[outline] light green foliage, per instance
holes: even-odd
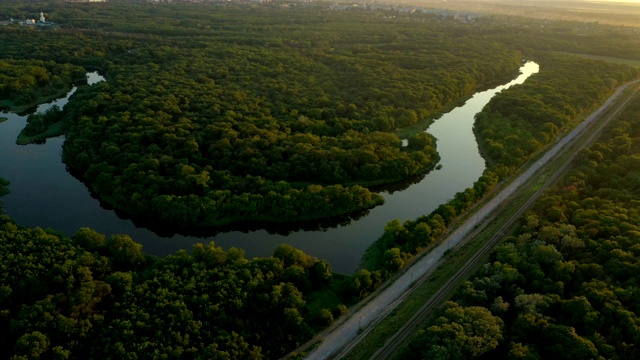
[[[105,242],[105,247],[112,260],[112,266],[116,269],[135,269],[143,265],[144,265],[145,259],[142,249],[142,245],[134,241],[127,235],[113,235],[110,239]]]
[[[589,60],[563,55],[544,53],[536,53],[535,57],[542,69],[539,73],[531,77],[527,82],[493,98],[476,118],[475,128],[483,152],[493,163],[513,167],[518,166],[547,144],[555,140],[559,133],[572,125],[571,120],[578,116],[584,116],[598,104],[608,97],[615,89],[607,84],[613,82],[624,83],[638,76],[638,70],[627,66]],[[554,216],[562,216],[556,209]],[[568,73],[572,74],[569,78],[565,77]]]
[[[635,359],[640,356],[636,345],[640,335],[640,309],[636,294],[640,288],[637,273],[640,268],[640,208],[637,199],[640,168],[629,164],[640,152],[640,103],[633,102],[597,143],[585,150],[564,179],[536,203],[530,213],[524,216],[521,227],[508,242],[498,247],[487,264],[469,281],[465,282],[453,298],[461,306],[482,306],[500,314],[505,326],[504,337],[495,351],[487,353],[487,357],[505,356],[510,359],[595,359],[600,358]],[[459,342],[458,332],[452,331],[437,342],[429,342],[428,337],[421,337],[412,343],[413,355],[442,352],[444,344]],[[427,329],[442,325],[436,319]],[[446,351],[453,351],[457,347],[448,347]],[[559,210],[564,216],[556,216]]]
[[[22,109],[28,106],[33,106],[44,100],[50,99],[60,95],[69,90],[72,83],[85,79],[85,72],[83,68],[75,65],[58,63],[50,60],[38,60],[28,59],[20,60],[0,59],[0,104],[13,109]]]
[[[7,194],[10,192],[8,188],[8,186],[10,183],[9,181],[5,179],[0,177],[0,196],[2,196]]]
[[[479,356],[488,351],[496,348],[502,338],[502,331],[503,321],[483,307],[464,307],[452,302],[447,302],[439,316],[420,336],[425,346],[421,356],[425,359],[466,359]]]
[[[363,210],[381,204],[383,198],[366,187],[395,182],[429,171],[438,159],[431,137],[418,133],[405,148],[393,131],[423,120],[487,83],[510,76],[520,64],[520,53],[498,42],[468,33],[465,26],[454,21],[390,22],[374,12],[348,13],[331,11],[324,5],[305,5],[305,10],[288,10],[276,7],[192,6],[181,4],[154,7],[151,16],[146,7],[113,3],[98,8],[69,6],[50,10],[63,26],[60,31],[29,32],[14,27],[0,33],[4,53],[15,58],[55,59],[57,63],[70,62],[103,69],[108,81],[80,89],[65,109],[64,161],[78,172],[101,199],[129,214],[157,219],[185,226],[215,226],[251,220],[282,222],[313,219]],[[80,35],[73,28],[95,28]],[[37,131],[39,120],[34,118],[31,127]]]
[[[330,12],[323,8],[287,10],[275,7],[135,6],[109,3],[99,7],[67,5],[50,7],[63,26],[56,31],[33,31],[13,26],[0,27],[0,39],[4,69],[20,70],[11,77],[24,80],[19,90],[36,89],[46,82],[59,91],[69,83],[52,75],[58,69],[72,78],[80,72],[71,63],[104,70],[108,81],[78,91],[65,110],[63,122],[69,126],[63,157],[102,199],[127,212],[184,225],[217,225],[248,220],[289,221],[321,217],[373,207],[383,200],[365,186],[395,181],[426,172],[437,158],[432,137],[420,133],[410,138],[406,149],[392,131],[427,118],[473,92],[476,88],[511,77],[525,55],[542,64],[541,72],[525,84],[501,93],[477,119],[476,132],[492,164],[475,184],[429,214],[414,220],[391,222],[373,249],[366,268],[349,277],[340,277],[340,296],[329,265],[284,245],[271,258],[247,260],[240,249],[223,250],[210,243],[160,259],[145,257],[139,245],[127,236],[106,237],[83,228],[70,240],[52,231],[22,229],[3,216],[0,235],[0,358],[211,358],[252,359],[279,357],[308,339],[314,330],[348,311],[343,304],[364,298],[416,253],[436,241],[453,221],[522,163],[610,93],[613,86],[638,76],[635,69],[544,53],[540,50],[591,51],[613,55],[638,56],[637,38],[593,24],[589,28],[616,36],[585,36],[550,23],[522,26],[514,20],[507,25],[480,20],[472,25],[430,17],[389,21],[376,12]],[[417,343],[417,353],[442,358],[502,355],[512,358],[638,358],[637,280],[640,233],[637,209],[639,128],[637,112],[610,134],[610,140],[585,151],[577,170],[557,193],[542,200],[513,240],[498,249],[478,276],[465,284],[431,332],[438,343],[429,348]],[[16,18],[29,9],[2,3]],[[309,290],[321,294],[310,305]]]

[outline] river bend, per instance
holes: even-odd
[[[137,227],[130,219],[122,219],[112,210],[103,208],[82,183],[69,174],[61,160],[62,137],[48,139],[45,144],[21,146],[15,144],[17,136],[26,123],[26,116],[3,112],[0,116],[10,118],[0,125],[0,175],[10,181],[10,194],[1,198],[5,210],[18,224],[33,227],[52,228],[71,236],[81,227],[90,227],[108,236],[112,234],[128,234],[136,241],[142,243],[146,252],[161,256],[173,253],[180,249],[190,249],[194,243],[213,241],[226,249],[233,246],[244,249],[248,258],[270,255],[279,244],[287,243],[319,258],[326,259],[336,272],[351,273],[356,269],[364,252],[382,233],[386,222],[395,219],[412,219],[430,212],[453,197],[457,193],[471,186],[481,175],[485,168],[485,161],[480,155],[472,129],[475,116],[495,94],[511,86],[522,83],[540,69],[536,63],[528,62],[520,68],[520,75],[509,83],[475,94],[462,105],[443,115],[430,126],[428,131],[436,137],[441,168],[426,175],[418,182],[403,190],[382,192],[386,203],[373,209],[343,225],[317,230],[298,230],[285,235],[271,233],[267,230],[226,232],[207,238],[178,235],[163,238],[143,227]],[[54,104],[63,106],[77,89],[73,88],[65,98],[39,106],[37,111],[44,111]],[[89,84],[103,80],[97,73],[89,73]]]

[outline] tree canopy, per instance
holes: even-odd
[[[334,276],[328,264],[289,246],[280,246],[270,258],[245,259],[242,249],[221,249],[212,242],[159,259],[144,254],[142,247],[127,235],[104,236],[86,228],[67,238],[53,229],[25,229],[4,215],[0,219],[0,338],[1,358],[278,358],[347,311],[345,305],[366,297],[419,252],[435,242],[457,218],[559,134],[570,129],[619,84],[638,76],[633,68],[556,54],[561,51],[637,57],[638,39],[619,30],[594,25],[597,36],[583,37],[584,29],[561,31],[564,22],[530,25],[527,20],[481,19],[471,24],[429,14],[400,15],[383,11],[334,12],[322,7],[145,6],[50,3],[46,10],[61,26],[40,31],[11,25],[0,27],[4,75],[36,85],[22,89],[32,97],[52,86],[71,85],[80,68],[102,70],[108,81],[78,90],[65,109],[30,118],[28,130],[38,134],[60,118],[67,135],[63,158],[101,199],[131,214],[187,226],[212,226],[248,220],[290,221],[328,216],[375,206],[383,199],[369,188],[427,172],[438,160],[432,136],[415,134],[404,147],[394,131],[426,120],[477,89],[511,77],[525,56],[540,62],[541,72],[526,83],[499,94],[477,118],[476,133],[490,166],[476,183],[430,213],[413,220],[388,222],[381,237],[369,250],[362,269],[349,276]],[[637,108],[601,142],[585,152],[572,175],[523,219],[523,226],[459,292],[414,344],[415,356],[467,358],[477,356],[523,358],[637,358],[637,255],[638,131]],[[38,10],[34,4],[2,3],[0,7],[16,17]],[[62,73],[71,74],[59,82],[50,79]],[[0,195],[7,183],[0,179]]]
[[[268,6],[228,7],[180,5],[150,7],[119,4],[99,6],[51,6],[51,17],[57,16],[61,27],[35,32],[12,26],[0,28],[5,56],[16,59],[47,59],[102,69],[108,81],[78,90],[66,107],[63,119],[66,136],[63,159],[102,200],[131,215],[164,221],[184,226],[215,226],[244,221],[297,221],[349,213],[378,205],[384,200],[369,187],[398,181],[429,172],[438,160],[433,138],[423,134],[412,136],[406,148],[393,131],[421,122],[482,86],[510,77],[521,63],[521,54],[508,46],[476,36],[459,36],[465,25],[455,21],[424,15],[429,25],[414,20],[390,21],[379,12],[352,14],[331,11],[325,6],[291,9]],[[37,119],[33,120],[32,130],[40,130]]]
[[[82,67],[65,63],[61,64],[53,61],[27,59],[19,60],[14,60],[10,59],[0,59],[0,107],[6,109],[14,111],[21,111],[45,101],[58,97],[68,91],[72,84],[86,80],[85,71]]]
[[[287,245],[279,246],[271,258],[245,259],[243,250],[235,248],[224,251],[213,243],[195,245],[191,254],[183,250],[161,259],[147,256],[142,252],[142,246],[125,235],[114,235],[108,239],[93,230],[82,228],[70,239],[52,230],[22,228],[3,215],[0,219],[0,343],[2,359],[43,358],[129,358],[134,359],[180,358],[184,359],[207,358],[247,359],[278,358],[306,341],[315,331],[315,317],[321,316],[308,311],[305,298],[310,292],[324,289],[332,275],[329,265]],[[340,309],[324,309],[332,317],[341,315]]]
[[[517,231],[493,252],[489,261],[468,281],[461,286],[454,297],[455,305],[449,304],[446,308],[481,308],[483,312],[501,318],[505,325],[497,336],[493,329],[483,332],[481,336],[497,339],[498,343],[485,354],[486,358],[533,359],[580,359],[592,358],[635,359],[640,356],[640,306],[636,295],[640,288],[638,277],[640,238],[640,211],[638,199],[640,169],[635,162],[640,156],[640,103],[635,100],[609,128],[601,140],[582,152],[570,171],[555,187],[546,193],[522,219]],[[438,328],[440,320],[436,319],[412,344],[413,356],[422,358],[439,350],[456,357],[464,343],[460,330],[446,333]],[[444,344],[455,343],[459,345],[443,349],[428,336],[436,330]],[[468,354],[475,358],[481,354]]]

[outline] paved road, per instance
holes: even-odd
[[[620,95],[624,89],[633,84],[637,84],[640,80],[621,87],[597,110],[588,117],[577,127],[562,138],[534,164],[509,184],[497,195],[483,206],[470,218],[456,229],[439,245],[428,254],[421,258],[405,273],[356,312],[325,335],[319,346],[305,358],[312,360],[333,358],[338,351],[352,342],[357,336],[360,329],[364,329],[380,320],[396,306],[403,294],[409,290],[413,281],[422,277],[434,268],[447,250],[456,246],[474,229],[477,223],[482,221],[507,198],[516,191],[519,186],[533,175],[579,133],[581,132],[605,111]]]

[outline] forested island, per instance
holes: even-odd
[[[400,28],[376,14],[354,18],[345,13],[300,9],[295,14],[300,20],[291,23],[290,12],[274,7],[204,7],[182,6],[102,8],[107,23],[78,39],[79,30],[71,30],[80,17],[90,17],[92,8],[79,6],[75,11],[60,12],[62,29],[33,34],[20,28],[2,27],[7,57],[47,58],[100,68],[107,76],[107,82],[78,92],[66,108],[64,160],[103,201],[126,213],[187,226],[217,226],[239,221],[297,221],[348,213],[378,205],[383,199],[368,187],[400,181],[431,170],[438,160],[433,139],[419,130],[409,138],[409,145],[404,148],[393,130],[417,124],[482,86],[505,79],[514,74],[523,59],[521,53],[500,43],[459,36],[460,25],[443,20],[426,27],[420,22],[408,21]],[[243,22],[232,22],[228,18],[242,18]],[[149,23],[139,20],[149,16]]]
[[[66,107],[29,119],[30,135],[47,132],[54,123],[66,137],[63,159],[101,199],[128,213],[181,225],[206,227],[247,220],[286,221],[324,217],[375,206],[383,199],[369,188],[422,174],[436,165],[435,139],[421,131],[435,115],[479,89],[511,77],[524,59],[535,59],[542,68],[529,82],[500,94],[477,117],[476,134],[490,166],[474,185],[434,211],[419,218],[382,224],[385,233],[370,249],[359,272],[349,275],[332,274],[329,264],[283,244],[268,258],[245,259],[242,249],[221,249],[212,242],[162,258],[148,256],[127,234],[108,237],[85,227],[69,238],[53,229],[25,229],[4,214],[0,219],[0,333],[1,358],[194,358],[248,359],[279,358],[346,313],[348,306],[367,296],[421,251],[436,241],[457,218],[563,132],[573,127],[620,85],[638,77],[638,70],[625,65],[587,59],[573,53],[640,59],[638,38],[624,29],[593,24],[590,29],[568,22],[544,22],[544,27],[533,20],[489,17],[467,22],[428,13],[400,15],[398,11],[330,11],[327,4],[285,7],[275,6],[215,7],[202,5],[46,4],[46,11],[61,27],[40,31],[12,25],[0,27],[3,59],[23,74],[29,66],[40,66],[50,79],[60,69],[100,69],[108,81],[78,90]],[[562,356],[637,358],[637,301],[633,301],[632,259],[636,247],[633,176],[635,117],[631,112],[628,120],[611,131],[611,139],[585,154],[581,169],[529,214],[520,233],[498,251],[493,262],[443,312],[443,320],[426,329],[429,336],[415,342],[415,356],[430,356],[441,350],[462,358],[491,351],[498,356],[543,358],[559,346],[576,346]],[[464,333],[437,328],[467,315],[490,321],[482,348],[464,344]],[[43,5],[2,5],[14,17],[38,11]],[[416,125],[404,147],[396,131]],[[46,93],[47,83],[38,81],[28,97]],[[432,335],[448,345],[445,349],[428,346]],[[73,75],[55,83],[68,88],[75,81]],[[618,331],[610,321],[626,321]],[[0,194],[6,192],[7,181],[1,180]]]
[[[71,88],[71,84],[82,82],[85,78],[85,69],[79,66],[66,63],[60,64],[53,61],[26,59],[18,60],[0,59],[0,109],[10,110],[16,112],[21,112],[40,103],[59,97],[64,94]]]

